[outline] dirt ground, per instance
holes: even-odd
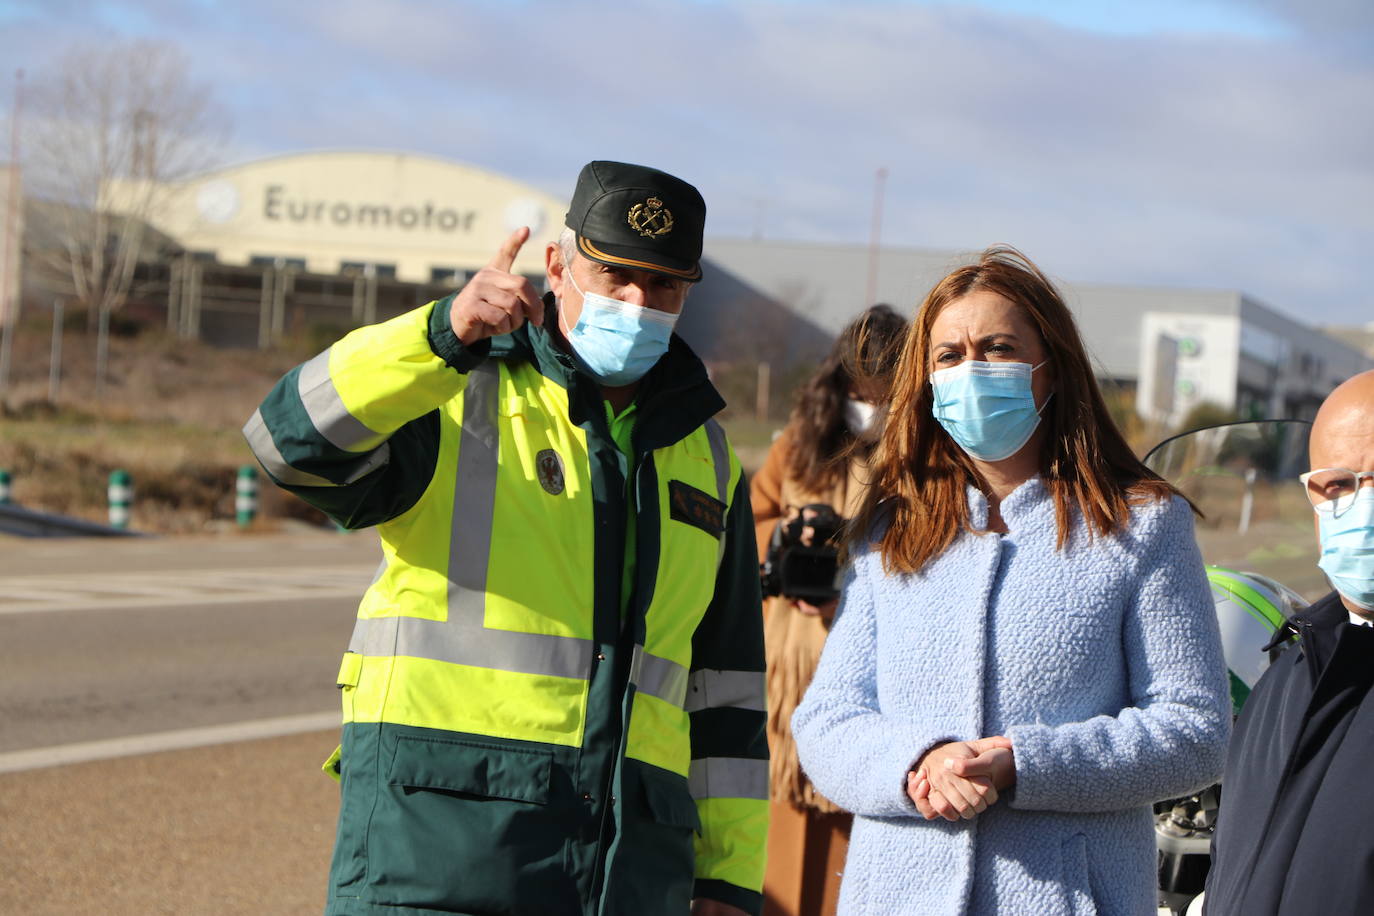
[[[338,739],[335,732],[324,732],[132,757],[0,775],[0,912],[17,916],[152,916],[156,914],[235,916],[289,916],[322,912],[338,801],[337,784],[319,770]]]

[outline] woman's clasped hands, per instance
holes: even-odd
[[[1011,741],[1003,736],[993,736],[968,742],[956,741],[936,745],[925,753],[907,775],[907,794],[925,820],[942,817],[949,821],[973,818],[998,801],[999,793],[1015,783],[1015,764]]]

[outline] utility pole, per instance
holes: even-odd
[[[110,311],[102,301],[98,313],[97,342],[95,366],[95,389],[94,396],[96,401],[102,401],[104,394],[104,389],[108,360],[110,316]]]
[[[3,271],[4,287],[0,291],[0,394],[8,389],[14,327],[18,318],[18,306],[17,293],[11,291],[19,287],[16,255],[19,211],[19,127],[21,110],[23,70],[17,69],[15,75],[14,100],[11,119],[11,142],[9,183],[5,217],[5,235]]]
[[[885,184],[888,173],[886,167],[879,167],[875,172],[874,191],[869,246],[869,257],[867,285],[863,307],[866,308],[874,304],[877,294],[877,283],[880,237]]]
[[[769,361],[762,361],[758,364],[757,371],[756,398],[756,418],[761,422],[767,422],[770,407],[771,367]]]
[[[53,300],[53,325],[50,358],[49,388],[48,399],[51,404],[57,405],[61,373],[64,302],[60,297]]]

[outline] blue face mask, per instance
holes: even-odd
[[[667,350],[678,315],[639,306],[599,294],[582,292],[573,278],[571,266],[565,266],[564,275],[583,300],[582,310],[576,326],[567,331],[567,338],[583,368],[605,386],[623,386],[638,381],[652,368]]]
[[[1374,610],[1374,487],[1359,487],[1352,505],[1338,516],[1331,512],[1317,511],[1321,555],[1318,565],[1326,574],[1336,591],[1355,604],[1367,610]]]
[[[934,416],[960,447],[971,456],[984,461],[1000,461],[1017,453],[1029,440],[1040,422],[1040,409],[1036,409],[1030,377],[1045,362],[1033,367],[1025,363],[967,360],[954,367],[938,370],[931,374]]]

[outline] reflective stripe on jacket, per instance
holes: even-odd
[[[611,440],[597,388],[574,368],[543,331],[528,326],[485,347],[462,348],[447,325],[448,299],[378,325],[357,330],[282,379],[244,431],[271,477],[349,527],[377,525],[385,559],[364,598],[339,677],[344,699],[344,799],[331,893],[341,914],[374,905],[473,911],[527,910],[537,900],[541,911],[579,913],[662,910],[665,894],[711,896],[756,912],[760,903],[767,796],[762,644],[755,548],[743,472],[713,415],[721,405],[697,358],[678,340],[640,388],[631,460]],[[400,859],[376,852],[454,800],[444,793],[427,807],[420,789],[460,794],[472,810],[453,810],[450,830],[498,831],[451,853],[472,860],[456,891],[399,875]],[[391,832],[349,812],[350,789],[374,807],[398,806]],[[633,588],[623,603],[621,588],[628,512],[636,513]],[[673,842],[644,832],[666,826],[680,832],[691,868],[675,880]],[[524,851],[526,832],[567,836],[559,856]],[[482,845],[518,864],[508,874],[484,863]]]

